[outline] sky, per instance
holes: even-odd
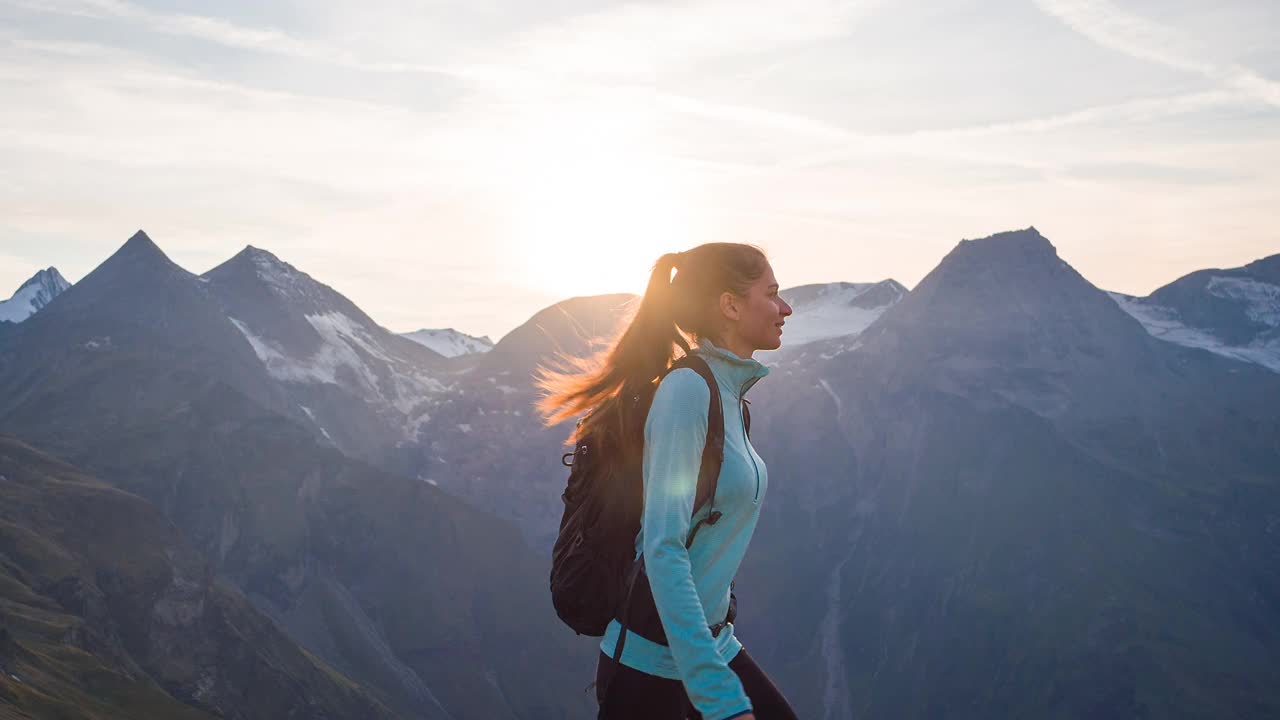
[[[960,240],[1035,225],[1077,270],[1103,289],[1142,295],[1194,269],[1237,266],[1280,251],[1280,7],[1272,0],[983,0],[921,1],[690,0],[644,3],[394,0],[0,0],[0,295],[5,296],[41,267],[55,266],[74,283],[142,227],[181,266],[201,274],[249,245],[264,248],[343,293],[392,331],[444,326],[497,339],[547,304],[575,295],[640,291],[657,256],[708,241],[751,242],[766,249],[782,285],[894,278],[911,288]]]

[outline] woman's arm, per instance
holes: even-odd
[[[748,714],[752,707],[739,679],[720,656],[692,578],[690,561],[685,545],[690,528],[699,470],[707,432],[709,389],[705,381],[693,369],[679,369],[666,376],[657,390],[645,424],[643,542],[643,554],[655,604],[674,659],[691,702],[706,720],[723,720]]]

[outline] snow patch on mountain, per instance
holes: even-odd
[[[1219,355],[1263,366],[1280,373],[1280,338],[1260,339],[1243,346],[1234,346],[1225,343],[1207,331],[1189,326],[1182,322],[1176,310],[1144,301],[1135,297],[1113,292],[1108,293],[1126,313],[1133,317],[1154,337],[1183,346],[1203,349]],[[1266,307],[1267,298],[1271,297],[1273,303],[1280,300],[1268,293],[1278,290],[1274,286],[1238,278],[1213,278],[1209,285],[1210,291],[1222,297],[1239,298],[1241,293],[1250,300],[1250,316],[1261,322],[1267,322],[1261,318],[1270,317],[1272,325],[1280,325],[1276,319],[1277,305]]]
[[[391,404],[402,413],[407,414],[420,403],[425,395],[443,392],[448,388],[437,379],[393,357],[369,334],[364,326],[340,312],[304,316],[325,341],[321,350],[316,356],[323,363],[333,360],[356,371],[364,387]],[[361,356],[361,352],[386,363],[391,369],[391,387],[388,393],[381,387],[377,376]]]
[[[480,337],[468,335],[451,328],[443,329],[421,329],[416,331],[400,334],[406,338],[412,340],[446,357],[450,357],[487,352],[493,348],[494,342],[487,336]]]
[[[245,337],[272,377],[282,381],[306,384],[332,384],[346,387],[371,402],[388,404],[406,416],[427,397],[447,390],[447,386],[435,378],[389,355],[361,324],[340,312],[304,316],[322,339],[320,348],[307,358],[292,357],[279,346],[253,333],[246,323],[234,318],[229,318]],[[365,358],[382,360],[390,370],[389,378],[382,381]]]
[[[832,400],[835,406],[837,413],[837,422],[841,421],[844,415],[842,402],[840,398],[832,388],[827,379],[819,378],[819,384]]]
[[[906,294],[893,280],[882,283],[836,283],[798,287],[782,294],[793,306],[793,315],[787,319],[783,328],[783,345],[789,347],[839,337],[860,334]],[[877,295],[874,303],[862,302],[874,291]]]
[[[312,410],[308,406],[299,405],[299,406],[307,416],[317,427],[325,438],[332,441],[332,438],[325,428],[318,422]]]
[[[390,360],[365,333],[363,327],[339,311],[316,315],[306,315],[305,319],[320,335],[324,341],[320,350],[313,357],[319,367],[330,373],[335,378],[337,369],[345,366],[356,373],[357,378],[365,391],[379,393],[378,377],[360,355],[357,348],[374,357],[386,361]]]
[[[49,304],[52,300],[71,286],[53,266],[40,271],[21,285],[11,298],[0,302],[0,321],[22,322]]]
[[[871,310],[854,308],[839,309],[835,308],[822,308],[822,312],[790,317],[783,326],[783,342],[791,346],[813,342],[819,340],[858,334],[871,325],[883,312],[886,307]]]
[[[402,446],[408,443],[418,443],[421,439],[421,433],[422,427],[431,421],[431,417],[430,413],[424,412],[412,419],[405,425],[404,434],[406,439],[397,445]]]
[[[235,318],[228,318],[232,323],[245,337],[272,377],[288,382],[307,383],[322,383],[337,384],[335,373],[335,363],[321,361],[317,359],[324,351],[317,353],[317,358],[312,358],[310,362],[300,362],[288,356],[274,344],[267,340],[257,336],[248,328],[246,324]]]
[[[1248,278],[1219,276],[1211,278],[1206,286],[1209,294],[1243,303],[1247,317],[1255,322],[1272,327],[1280,327],[1280,286]]]
[[[308,275],[298,270],[288,263],[281,260],[269,252],[248,245],[243,252],[252,261],[256,274],[278,295],[285,298],[309,298],[315,296],[315,281]]]

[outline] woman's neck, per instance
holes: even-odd
[[[732,353],[743,359],[751,359],[755,349],[750,346],[750,344],[737,337],[721,336],[723,337],[706,337],[710,342],[717,347]]]

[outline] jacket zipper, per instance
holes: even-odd
[[[758,466],[754,458],[754,455],[749,438],[746,431],[746,425],[743,410],[745,399],[745,393],[758,378],[753,378],[742,385],[739,395],[740,425],[741,425],[745,451],[751,461],[755,473],[756,483],[755,495],[753,499],[753,503],[758,502],[760,490],[760,475]]]

